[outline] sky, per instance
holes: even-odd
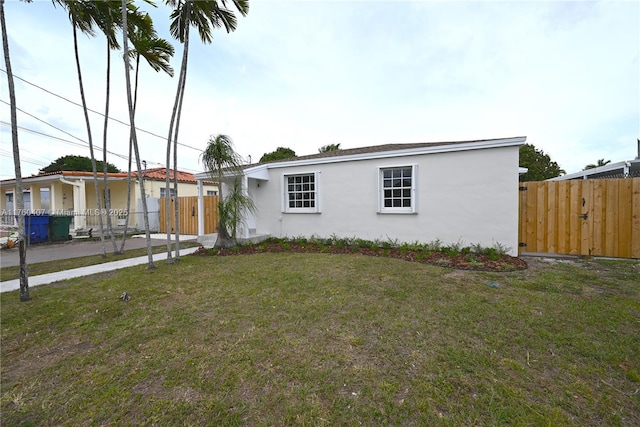
[[[238,19],[237,31],[228,34],[217,28],[212,44],[203,44],[192,31],[186,91],[179,136],[178,169],[193,172],[204,170],[199,158],[211,135],[226,134],[232,138],[237,152],[249,163],[281,146],[293,149],[299,155],[314,154],[325,144],[340,143],[343,149],[391,143],[437,142],[527,136],[527,141],[551,156],[568,174],[600,159],[616,162],[636,158],[640,126],[640,2],[634,1],[290,1],[251,0],[249,15]],[[12,67],[15,77],[18,117],[22,176],[30,176],[64,154],[89,155],[88,137],[82,108],[68,101],[80,102],[71,26],[66,13],[48,0],[21,1],[5,0],[5,10]],[[177,47],[172,63],[177,75],[172,78],[142,63],[136,120],[141,157],[149,168],[164,166],[168,131],[183,47],[168,34],[170,9],[159,0],[155,9],[141,2],[135,2],[152,16],[157,32]],[[104,115],[107,49],[104,37],[79,35],[79,54],[88,107]],[[0,179],[14,178],[6,72],[0,72]],[[128,123],[122,52],[113,51],[109,117]],[[128,127],[112,119],[107,127],[108,161],[126,171],[128,150]],[[90,113],[94,146],[102,148],[104,120],[100,114]]]

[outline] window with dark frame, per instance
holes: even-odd
[[[412,209],[412,192],[413,176],[412,166],[407,167],[389,168],[381,169],[382,175],[382,208],[385,209]]]
[[[311,173],[311,174],[292,175],[286,177],[287,189],[287,205],[288,209],[316,209],[316,191],[315,174]]]

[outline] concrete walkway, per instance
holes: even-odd
[[[33,276],[29,276],[29,287],[31,288],[35,286],[57,282],[63,280],[116,270],[129,267],[148,263],[148,255],[139,257],[126,259],[52,273]],[[100,242],[79,242],[76,247],[72,244],[54,245],[58,247],[57,251],[51,252],[51,247],[42,249],[50,256],[42,261],[49,261],[60,259],[71,258],[75,256],[91,255],[100,253]],[[11,280],[0,282],[0,293],[11,291],[19,289],[19,279]],[[183,248],[180,251],[181,255],[187,255],[197,251],[197,247]],[[166,252],[152,255],[154,262],[166,259]],[[192,240],[195,236],[181,236],[181,241],[187,241]],[[146,246],[145,239],[134,239],[141,242]],[[31,264],[33,258],[29,257],[29,250],[28,253],[28,259]],[[32,249],[31,253],[37,253],[37,249]],[[40,255],[33,257],[40,259]],[[127,248],[131,249],[127,242]],[[3,268],[6,264],[2,262]],[[5,256],[2,255],[3,260]]]

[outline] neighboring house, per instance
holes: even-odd
[[[98,220],[96,215],[97,205],[92,172],[60,171],[26,177],[22,179],[24,193],[25,209],[34,213],[45,212],[52,214],[68,214],[74,216],[73,228],[78,229],[95,226]],[[127,205],[127,173],[107,173],[112,215],[117,226],[117,218],[122,219]],[[141,171],[147,198],[153,200],[164,196],[165,188],[166,168],[157,168]],[[6,213],[15,210],[15,179],[0,181],[0,209]],[[198,189],[194,175],[186,172],[178,171],[178,196],[197,196]],[[141,213],[142,208],[138,206],[141,197],[137,172],[132,172],[131,211]],[[205,181],[202,186],[205,195],[218,192],[218,187],[214,182]],[[135,228],[143,228],[141,215],[134,215],[129,217],[129,226]],[[98,173],[100,194],[104,196],[103,173]],[[3,222],[13,222],[13,215],[4,215]],[[173,170],[170,170],[170,178],[173,179]],[[157,203],[154,211],[157,215]],[[104,199],[101,206],[104,208]]]
[[[383,145],[334,151],[279,161],[245,166],[243,170],[243,185],[257,207],[256,213],[249,216],[241,237],[256,235],[286,236],[355,237],[370,240],[375,239],[427,243],[439,239],[444,243],[462,242],[466,245],[477,243],[487,247],[499,243],[510,248],[510,254],[517,255],[518,235],[518,173],[519,147],[526,142],[526,136],[487,140]],[[195,175],[199,182],[209,178],[207,173]],[[203,235],[203,228],[199,228],[199,235]],[[202,202],[199,207],[202,219]]]
[[[588,179],[624,178],[636,177],[640,177],[640,138],[637,142],[637,156],[635,159],[613,163],[561,176],[550,179],[547,181],[560,181],[565,180]]]

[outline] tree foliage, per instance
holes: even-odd
[[[92,172],[93,170],[91,160],[89,157],[73,155],[66,155],[57,159],[49,165],[39,171],[40,174],[51,172],[64,171],[83,171]],[[116,166],[108,162],[107,163],[107,171],[110,173],[116,173],[121,171]],[[103,170],[103,164],[100,160],[96,162],[98,168]]]
[[[604,166],[612,162],[610,161],[612,160],[606,160],[605,162],[604,157],[603,159],[599,159],[596,164],[589,164],[584,167],[583,170],[593,169],[599,167]]]
[[[532,144],[525,144],[520,147],[519,156],[519,166],[527,168],[528,172],[519,176],[519,182],[536,181],[540,181],[556,177],[567,173],[562,169],[561,169],[557,162],[551,160],[550,156],[542,150],[538,149]]]
[[[335,144],[331,144],[325,145],[319,148],[318,151],[319,153],[323,153],[332,151],[336,151],[340,150],[340,143],[333,143]]]
[[[265,153],[260,159],[259,163],[266,162],[280,160],[296,157],[296,153],[292,149],[283,147],[279,147],[274,151],[269,153]]]

